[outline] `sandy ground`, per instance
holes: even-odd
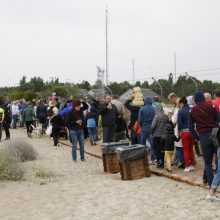
[[[71,149],[64,146],[57,148],[53,148],[51,140],[44,138],[39,138],[27,139],[25,135],[24,131],[20,130],[12,131],[12,138],[24,137],[33,144],[39,155],[36,161],[24,163],[26,171],[25,180],[17,182],[5,181],[0,181],[0,220],[12,220],[16,219],[25,220],[48,220],[103,219],[185,219],[220,219],[220,203],[205,201],[207,190],[198,187],[194,187],[165,178],[152,175],[152,177],[134,181],[120,181],[120,174],[113,175],[104,173],[101,160],[93,157],[87,156],[87,162],[81,162],[73,163],[71,160]],[[52,171],[58,175],[50,179],[43,180],[35,177],[35,170],[40,167],[48,171]],[[3,141],[0,145],[4,145]]]

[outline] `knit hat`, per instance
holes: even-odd
[[[197,92],[196,92],[194,96],[194,100],[196,103],[201,102],[205,102],[205,98],[203,93],[199,91]]]
[[[81,102],[77,99],[73,100],[72,104],[73,102],[73,107],[76,108],[77,107],[81,107]]]

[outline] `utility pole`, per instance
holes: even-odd
[[[176,53],[174,53],[174,82],[175,84],[177,80],[176,75]]]
[[[106,73],[106,85],[108,85],[109,81],[109,68],[108,64],[109,66],[108,59],[108,8],[106,5],[106,20],[105,24],[106,28],[105,26],[106,38],[106,71],[105,69]]]
[[[132,61],[132,65],[133,79],[133,87],[135,84],[135,62],[133,57]]]
[[[163,90],[161,84],[157,81],[156,81],[154,77],[152,77],[153,81],[159,86],[161,91],[161,96],[160,94],[161,97],[161,101],[163,97]]]

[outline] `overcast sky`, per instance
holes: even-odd
[[[156,79],[166,77],[170,72],[174,72],[174,55],[176,51],[177,67],[177,73],[188,71],[214,69],[207,71],[190,73],[200,79],[220,80],[220,0],[214,0],[88,0],[0,0],[0,71],[1,77],[0,86],[11,85],[16,85],[23,74],[28,77],[39,76],[46,80],[52,77],[59,77],[60,81],[79,82],[86,79],[92,83],[97,79],[96,64],[105,68],[105,6],[108,5],[109,9],[109,81],[117,81],[132,80],[132,58],[135,57],[135,80],[150,80],[153,75]]]

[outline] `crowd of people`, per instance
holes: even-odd
[[[195,96],[183,97],[179,97],[174,93],[169,94],[168,98],[175,108],[167,109],[161,103],[158,97],[145,97],[143,106],[133,104],[134,96],[133,94],[124,104],[118,100],[118,96],[112,96],[106,95],[103,101],[98,95],[91,100],[87,101],[70,96],[69,100],[63,99],[59,102],[55,93],[53,93],[49,101],[41,100],[34,100],[27,102],[23,99],[17,101],[1,103],[0,114],[0,141],[2,137],[2,128],[4,128],[6,136],[6,140],[10,139],[9,127],[16,129],[19,120],[20,127],[26,127],[28,137],[31,137],[33,128],[39,123],[44,134],[48,128],[48,124],[52,124],[52,130],[51,137],[54,142],[54,146],[59,146],[60,131],[61,127],[66,131],[72,144],[72,160],[77,163],[77,155],[76,151],[78,142],[80,149],[80,157],[81,161],[85,161],[84,150],[84,139],[88,138],[91,146],[96,145],[98,141],[102,138],[103,143],[116,142],[121,140],[130,139],[132,145],[138,144],[147,145],[150,150],[150,164],[156,164],[159,169],[166,169],[170,174],[172,171],[172,166],[176,166],[184,172],[190,172],[196,169],[196,163],[195,151],[198,156],[203,156],[204,160],[204,169],[203,180],[204,184],[208,184],[210,188],[210,193],[207,199],[216,200],[220,200],[215,194],[216,189],[220,183],[220,147],[215,147],[211,130],[219,126],[220,116],[220,90],[214,90],[214,98],[208,93],[196,92]],[[130,112],[128,127],[125,119],[126,109]]]

